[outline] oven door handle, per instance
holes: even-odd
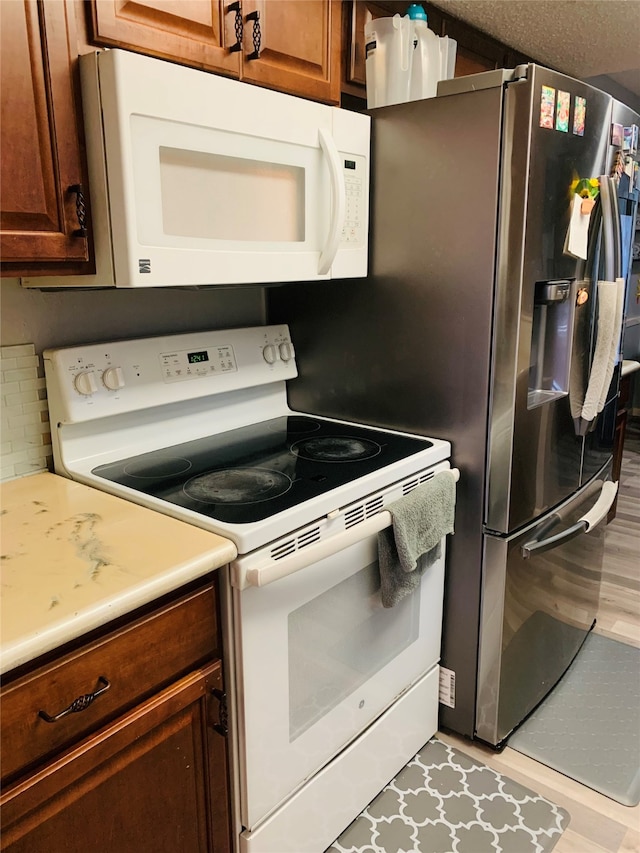
[[[305,547],[279,560],[268,559],[262,565],[244,569],[240,568],[237,563],[232,565],[231,583],[235,588],[244,589],[250,586],[262,587],[293,574],[373,535],[392,524],[392,517],[389,511],[383,510],[370,518],[339,534]]]
[[[373,535],[390,526],[393,522],[391,513],[387,510],[383,510],[343,532],[302,548],[279,560],[268,559],[261,565],[243,568],[240,561],[231,564],[231,582],[234,587],[241,590],[250,587],[262,587],[293,574]],[[450,468],[457,482],[460,476],[459,468]]]

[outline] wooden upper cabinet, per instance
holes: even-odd
[[[380,0],[373,2],[366,0],[352,0],[343,4],[343,26],[344,58],[342,91],[348,94],[366,97],[366,60],[365,25],[371,21],[383,17],[391,17],[395,14],[405,15],[411,0]],[[437,35],[441,35],[442,17],[440,11],[426,3],[421,3],[428,15],[428,25]]]
[[[340,91],[340,60],[341,38],[339,0],[223,0],[179,0],[92,0],[89,4],[89,38],[94,45],[124,48],[239,78],[245,81],[327,103],[338,103]]]
[[[374,19],[390,16],[394,14],[390,6],[366,0],[353,0],[355,2],[344,4],[344,12],[347,17],[347,24],[349,35],[348,41],[345,40],[346,56],[345,83],[354,84],[361,87],[366,85],[365,25]]]
[[[335,0],[246,0],[243,4],[244,25],[243,80],[327,103],[339,103],[340,89],[341,4]]]
[[[511,49],[460,20],[454,18],[428,2],[422,4],[427,14],[429,28],[439,36],[448,36],[457,42],[455,77],[464,76],[502,67],[513,67],[518,64],[530,61],[528,57]],[[404,15],[409,5],[409,0],[380,0],[373,2],[366,0],[352,0],[343,4],[343,26],[344,58],[342,92],[364,98],[366,94],[366,64],[364,27],[371,20],[396,14]]]
[[[446,35],[457,41],[457,50],[454,76],[459,77],[504,67],[507,65],[508,49],[505,45],[488,36],[474,29],[467,24],[454,18],[446,17],[443,22],[441,35]]]
[[[84,201],[77,191],[83,181],[78,116],[73,79],[73,64],[76,56],[73,14],[67,19],[69,8],[65,3],[30,0],[0,2],[1,126],[0,223],[0,254],[3,274],[14,275],[69,271],[60,265],[88,261],[88,239],[83,230]]]
[[[97,45],[126,48],[181,63],[238,77],[241,69],[241,52],[229,49],[236,44],[235,26],[236,14],[231,8],[231,1],[213,0],[111,0],[93,0],[89,3],[91,39]]]

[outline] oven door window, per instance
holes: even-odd
[[[239,703],[242,823],[251,829],[311,775],[323,767],[393,703],[400,694],[438,662],[440,650],[443,576],[443,557],[425,572],[418,590],[395,607],[385,610],[380,604],[377,539],[374,535],[265,587],[234,591],[235,633]]]
[[[292,742],[396,658],[419,637],[419,596],[408,596],[392,609],[383,608],[380,597],[379,570],[377,560],[290,613],[288,619],[289,701],[289,738]]]

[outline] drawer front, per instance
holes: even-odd
[[[2,716],[1,743],[3,780],[15,777],[23,770],[67,747],[204,662],[220,655],[215,589],[212,583],[171,603],[21,678],[3,690],[1,696]],[[54,717],[70,707],[74,708],[53,722],[47,722],[41,713]]]

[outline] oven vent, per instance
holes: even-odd
[[[271,550],[270,555],[273,560],[279,560],[292,553],[296,550],[296,539],[291,539],[280,543]]]
[[[402,492],[404,496],[420,485],[433,478],[434,474],[433,472],[429,472],[420,475],[409,481],[406,481],[402,486]]]
[[[367,503],[365,507],[365,516],[368,518],[377,513],[382,509],[384,501],[383,495],[378,495],[377,497]]]
[[[363,504],[351,508],[345,512],[344,527],[347,529],[363,521],[365,517],[365,509]]]
[[[312,543],[319,540],[320,536],[320,530],[318,526],[314,528],[306,531],[299,536],[297,541],[299,549],[303,548]]]

